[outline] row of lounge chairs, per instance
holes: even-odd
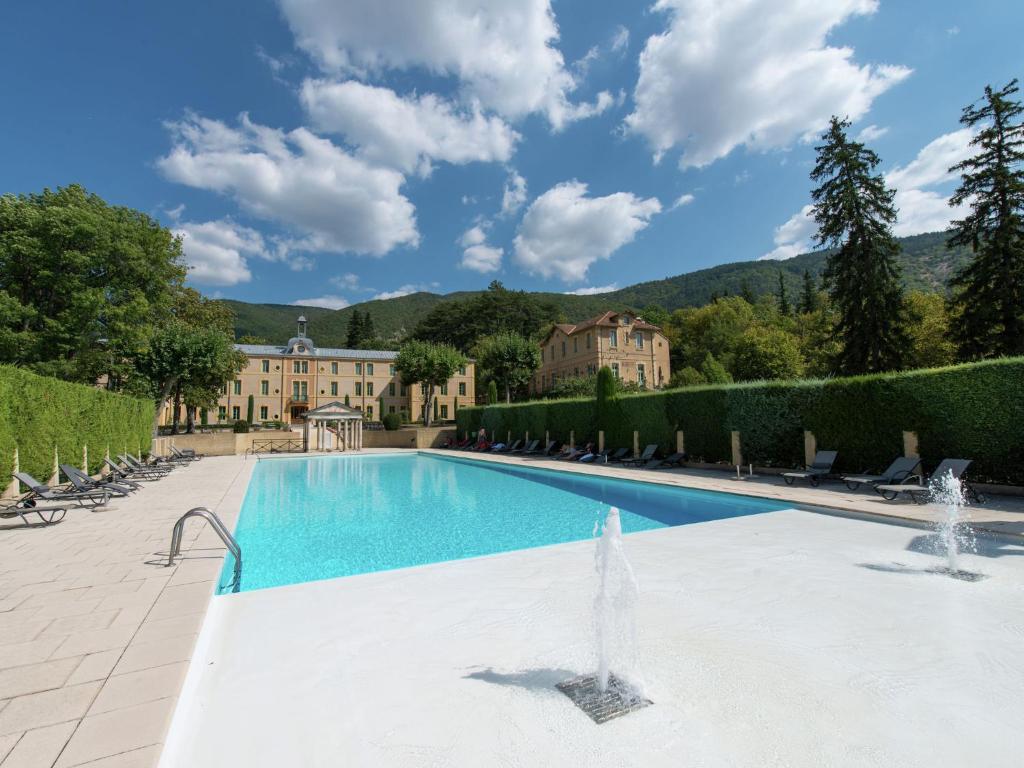
[[[968,459],[944,459],[930,476],[926,476],[922,470],[922,461],[918,458],[898,457],[880,474],[843,475],[839,478],[852,491],[864,486],[870,488],[890,502],[903,495],[908,495],[914,503],[925,503],[934,491],[933,485],[938,479],[951,475],[960,482],[969,501],[973,503],[981,503],[985,498],[963,477],[972,462]],[[837,451],[818,451],[811,464],[801,470],[784,473],[783,478],[787,485],[792,485],[798,480],[805,480],[815,487],[825,478],[832,474],[832,469],[838,455]]]
[[[629,456],[633,449],[627,448],[595,450],[592,442],[584,443],[582,447],[572,446],[551,440],[543,448],[538,438],[527,443],[521,439],[509,444],[480,441],[475,442],[471,439],[445,446],[452,450],[458,450],[498,454],[543,456],[565,461],[577,461],[581,463],[608,464],[647,469],[662,469],[682,466],[687,458],[685,453],[673,453],[663,458],[657,458],[658,444],[648,444],[638,456]]]
[[[68,464],[59,464],[59,471],[68,479],[66,484],[51,487],[24,471],[12,475],[29,490],[9,505],[0,506],[0,520],[19,518],[27,525],[38,524],[48,525],[62,520],[70,508],[92,509],[105,506],[114,498],[124,498],[140,490],[142,482],[151,482],[163,478],[176,467],[199,460],[203,457],[193,451],[181,451],[172,446],[170,457],[149,457],[146,461],[127,453],[117,456],[119,463],[105,458],[104,465],[108,472],[104,477],[94,478],[78,468]]]

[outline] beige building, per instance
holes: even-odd
[[[542,364],[534,376],[532,386],[533,392],[542,393],[561,380],[595,374],[600,367],[608,366],[616,376],[625,382],[635,383],[643,388],[658,388],[666,385],[670,377],[669,344],[661,329],[630,313],[607,312],[578,324],[556,324],[541,344]]]
[[[306,332],[306,318],[299,316],[297,334],[283,346],[238,344],[234,346],[248,357],[248,363],[234,380],[226,384],[216,409],[208,413],[208,423],[231,422],[247,418],[248,398],[253,395],[253,422],[281,421],[287,424],[301,422],[306,411],[336,401],[364,412],[366,420],[379,420],[383,414],[406,412],[411,420],[421,420],[424,398],[421,386],[403,386],[395,364],[397,351],[318,348]],[[437,415],[441,420],[454,419],[456,408],[475,404],[473,365],[471,361],[437,391]]]

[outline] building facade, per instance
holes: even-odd
[[[233,381],[227,382],[215,410],[208,412],[208,423],[228,423],[247,418],[248,398],[253,395],[253,419],[255,423],[278,421],[288,424],[302,422],[306,411],[337,400],[363,412],[367,420],[379,420],[386,413],[405,413],[413,421],[422,419],[424,396],[420,385],[403,386],[395,363],[397,351],[318,348],[306,332],[306,319],[299,316],[297,334],[283,346],[238,344],[234,346],[248,357],[246,365]],[[442,420],[454,419],[456,408],[475,404],[473,363],[470,362],[437,391],[437,417]]]
[[[643,388],[651,389],[665,386],[670,378],[669,343],[660,328],[631,313],[608,312],[577,324],[556,324],[541,343],[542,363],[533,379],[532,388],[535,393],[544,393],[561,380],[595,374],[600,367],[608,366],[616,377],[625,382],[634,383]]]

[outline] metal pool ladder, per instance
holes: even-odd
[[[222,540],[234,558],[234,575],[233,584],[235,591],[239,588],[242,564],[242,556],[240,546],[216,514],[204,507],[196,507],[185,513],[174,525],[171,544],[169,552],[167,566],[173,565],[174,557],[180,554],[180,549],[185,521],[191,517],[201,517],[206,520]]]

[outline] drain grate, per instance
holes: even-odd
[[[975,572],[960,570],[953,570],[947,567],[938,567],[927,569],[931,573],[948,576],[960,580],[968,582],[978,582],[988,577],[984,574]]]
[[[556,687],[567,696],[596,723],[600,724],[650,705],[651,701],[641,696],[629,685],[612,674],[609,678],[607,690],[603,692],[599,690],[596,676],[591,675],[577,677],[557,684]]]

